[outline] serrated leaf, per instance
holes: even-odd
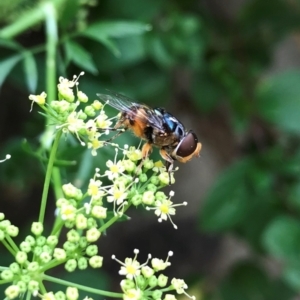
[[[288,262],[295,261],[299,261],[300,253],[300,221],[286,215],[278,216],[273,222],[271,222],[263,234],[263,239],[262,241],[265,248],[270,254],[280,259],[282,259]]]
[[[10,72],[17,63],[21,60],[22,56],[21,54],[18,54],[11,57],[0,62],[0,71],[1,69],[0,76],[0,85],[1,87],[3,83]]]
[[[248,191],[245,185],[245,176],[251,165],[251,160],[246,159],[236,163],[223,172],[216,181],[205,200],[200,216],[201,228],[205,230],[211,230],[215,231],[228,229],[233,227],[244,217],[247,212],[248,204],[247,202],[248,198]]]
[[[29,91],[33,93],[34,91],[35,93],[37,85],[38,79],[38,73],[36,63],[34,57],[30,52],[26,52],[24,57],[23,66],[24,66],[25,78]]]
[[[258,86],[257,93],[258,102],[257,103],[257,110],[265,120],[273,124],[280,129],[288,132],[299,133],[300,131],[300,80],[300,71],[288,71],[271,77],[264,81]]]
[[[65,41],[65,49],[67,58],[74,62],[77,66],[93,74],[97,74],[99,72],[98,71],[89,52],[88,52],[82,47],[78,44],[74,42],[69,41]]]

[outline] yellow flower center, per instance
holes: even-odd
[[[120,191],[115,191],[114,193],[114,197],[115,199],[119,199],[122,195],[123,193]]]
[[[98,190],[98,186],[94,185],[91,185],[90,187],[91,195],[95,196],[96,194],[97,196]]]
[[[110,171],[114,173],[118,173],[119,169],[117,165],[113,165],[110,167]]]
[[[160,207],[161,212],[167,214],[169,211],[169,206],[168,206],[164,204],[163,203]]]
[[[133,265],[129,265],[126,267],[127,273],[134,275],[136,273],[136,269]]]

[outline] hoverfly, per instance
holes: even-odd
[[[112,139],[129,129],[138,137],[146,141],[142,148],[142,155],[143,159],[147,158],[151,152],[153,145],[160,149],[160,155],[165,161],[165,165],[166,169],[169,174],[169,184],[171,180],[170,174],[172,170],[174,162],[176,160],[184,164],[195,156],[199,156],[200,151],[202,146],[195,133],[191,130],[187,131],[179,120],[162,108],[151,108],[143,104],[136,103],[127,97],[117,93],[111,92],[109,94],[96,94],[100,99],[107,102],[107,104],[121,112],[121,114],[114,128],[115,130],[123,128],[123,131],[119,131]]]

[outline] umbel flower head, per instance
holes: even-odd
[[[76,137],[81,145],[91,150],[91,155],[96,156],[103,146],[115,149],[114,159],[108,159],[106,163],[107,170],[96,171],[95,176],[90,179],[87,191],[78,189],[71,183],[63,186],[65,197],[57,201],[58,214],[68,227],[76,225],[78,229],[88,227],[87,220],[96,217],[104,219],[108,216],[111,203],[114,216],[122,217],[126,211],[131,205],[144,207],[148,210],[153,210],[159,222],[169,220],[174,228],[178,228],[172,220],[176,212],[176,207],[180,205],[186,205],[186,202],[179,204],[174,204],[171,200],[174,193],[167,196],[160,190],[170,182],[169,173],[160,161],[154,162],[149,158],[143,159],[142,151],[138,148],[126,145],[122,148],[118,145],[107,142],[107,134],[114,125],[113,121],[116,117],[109,118],[105,111],[106,103],[103,104],[97,100],[90,102],[89,97],[79,89],[79,79],[83,72],[78,76],[74,76],[71,81],[60,76],[58,86],[58,100],[45,101],[47,95],[43,92],[39,95],[31,95],[30,99],[41,107],[51,119],[51,123],[57,131],[61,131],[66,135],[70,134]],[[110,185],[105,185],[103,181],[108,179]],[[171,178],[171,183],[175,182],[173,172]],[[83,206],[86,212],[81,211]],[[90,197],[89,201],[85,197]]]
[[[117,259],[115,255],[111,257],[119,263],[120,263],[121,267],[119,274],[127,278],[123,279],[120,284],[124,294],[122,299],[131,300],[137,300],[145,298],[162,299],[163,294],[165,294],[164,299],[176,299],[174,295],[168,293],[174,291],[178,294],[184,294],[191,299],[195,300],[195,296],[191,296],[185,291],[187,288],[187,284],[181,279],[173,278],[168,286],[168,277],[161,273],[158,275],[157,273],[163,271],[170,266],[169,257],[173,255],[172,251],[169,252],[165,261],[157,258],[152,258],[151,254],[148,255],[147,261],[141,264],[136,258],[139,252],[136,248],[134,251],[134,258],[126,258],[124,262]],[[151,262],[150,267],[148,264]]]

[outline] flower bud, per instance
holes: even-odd
[[[84,112],[87,116],[91,117],[95,117],[96,116],[96,112],[94,108],[91,106],[89,105],[85,107]]]
[[[9,269],[5,269],[7,270],[3,270],[1,273],[1,279],[5,280],[6,281],[11,281],[13,279],[14,275],[14,273]]]
[[[19,231],[19,230],[16,226],[12,225],[8,225],[10,226],[7,226],[6,231],[8,235],[12,237],[16,237],[18,235]]]
[[[157,277],[153,275],[153,276],[150,277],[148,281],[149,286],[152,288],[156,287],[158,282]]]
[[[27,260],[27,256],[26,252],[20,251],[19,250],[16,254],[15,258],[17,262],[17,263],[22,264],[24,264]]]
[[[65,264],[65,268],[68,272],[72,272],[76,269],[77,265],[77,263],[75,259],[69,259]]]
[[[78,267],[80,270],[84,270],[88,267],[87,258],[83,257],[80,257],[78,260]]]
[[[103,104],[98,100],[94,100],[92,104],[90,105],[96,110],[100,110],[103,106]]]
[[[31,232],[35,235],[37,236],[42,234],[44,227],[43,229],[43,224],[39,222],[33,222],[31,228]]]
[[[55,248],[54,250],[53,257],[59,261],[62,261],[66,259],[66,251],[63,249],[59,248]]]
[[[74,287],[67,287],[66,294],[67,299],[70,300],[77,300],[79,297],[78,289]]]
[[[139,175],[139,181],[143,183],[146,182],[148,178],[146,174],[142,173]]]
[[[36,241],[36,245],[39,246],[44,246],[46,242],[46,238],[44,236],[40,236],[38,237],[37,237]]]
[[[53,235],[49,236],[48,236],[46,241],[47,245],[52,246],[50,247],[54,247],[58,244],[58,240],[57,236]]]
[[[32,292],[38,290],[39,288],[39,284],[38,282],[34,280],[30,280],[28,284],[28,290]]]
[[[96,255],[94,256],[89,259],[89,263],[92,268],[101,268],[103,263],[103,257]]]
[[[131,200],[131,203],[136,206],[140,205],[142,202],[142,195],[138,194],[139,195],[134,195]]]
[[[166,286],[168,281],[168,277],[162,274],[161,273],[158,277],[158,286],[163,288],[164,287]]]
[[[94,227],[86,231],[86,237],[88,242],[95,242],[100,238],[101,234],[101,232],[96,228]]]
[[[73,243],[75,243],[79,241],[80,237],[79,233],[75,230],[74,229],[70,230],[67,234],[67,240]]]
[[[12,285],[8,287],[5,290],[5,294],[8,299],[13,299],[17,297],[18,297],[19,293],[20,293],[20,289],[18,285]]]
[[[92,256],[97,255],[98,251],[98,249],[97,245],[89,245],[86,249],[86,253],[88,256]]]
[[[151,205],[153,204],[155,200],[154,193],[153,191],[146,191],[145,193],[144,191],[142,198],[142,202],[147,205]]]
[[[154,184],[150,183],[149,183],[146,188],[148,189],[146,190],[152,191],[154,194],[156,192],[157,188]]]
[[[84,103],[88,102],[88,98],[86,94],[81,91],[78,91],[77,94],[78,100],[83,103]]]

